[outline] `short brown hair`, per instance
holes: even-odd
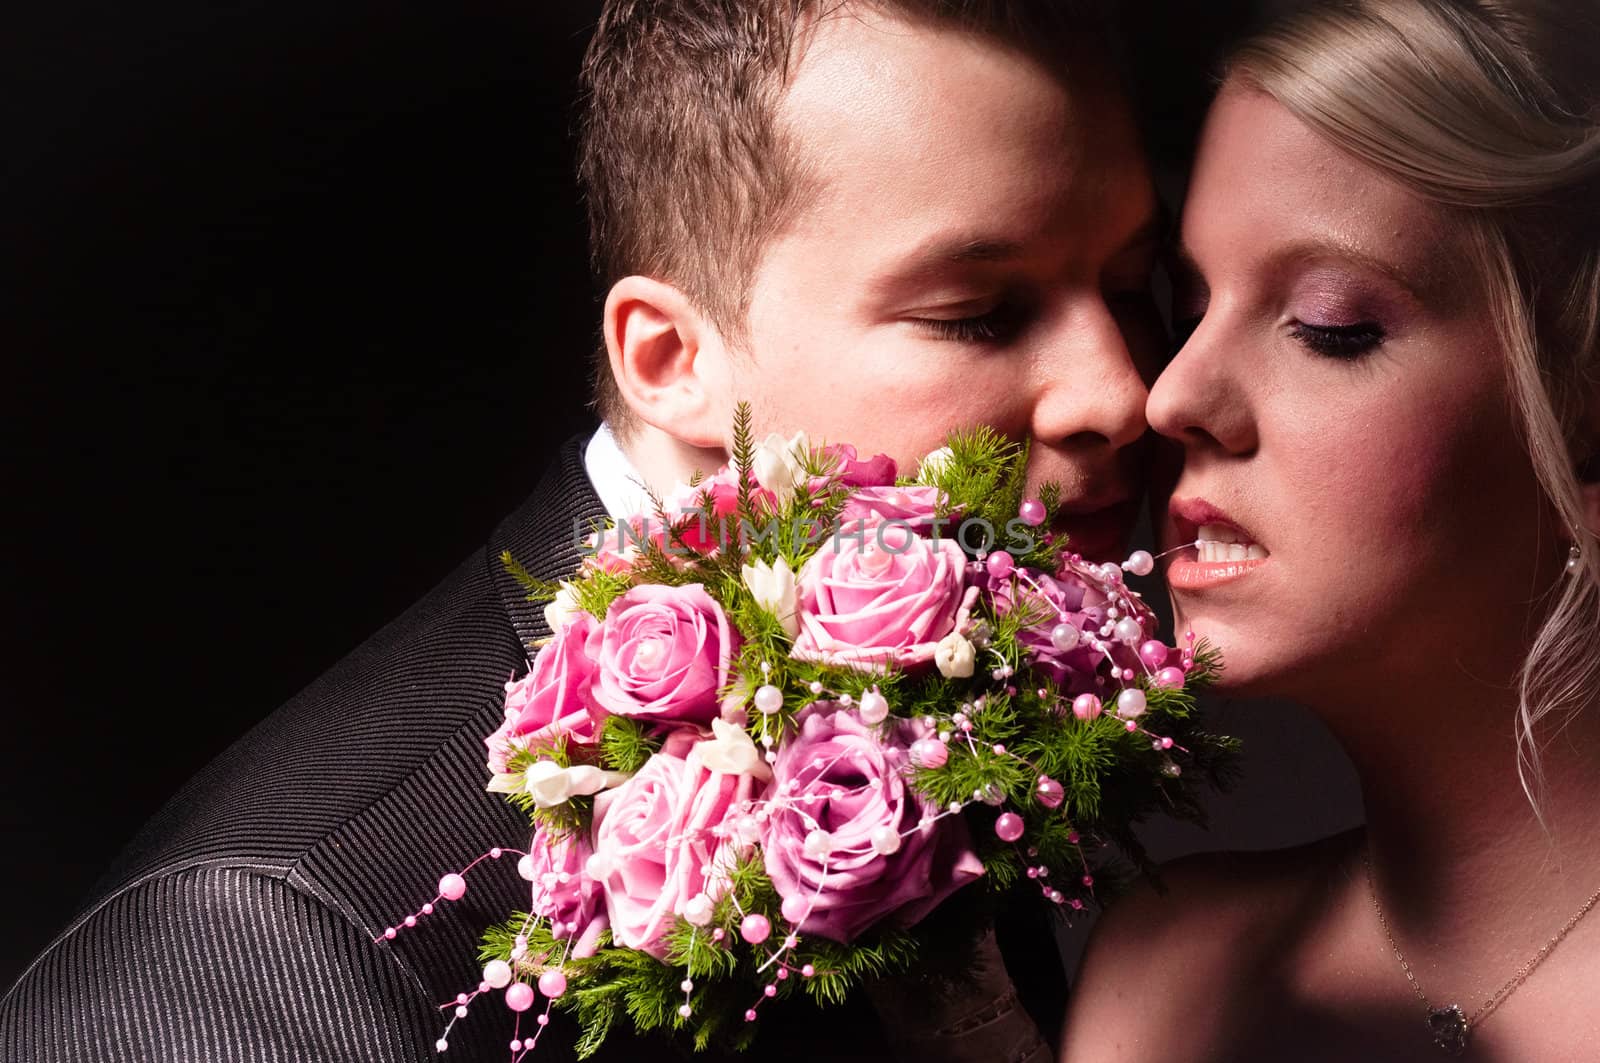
[[[592,264],[602,289],[631,274],[647,275],[676,284],[723,332],[736,337],[744,324],[749,284],[768,238],[788,220],[810,190],[803,164],[775,119],[802,33],[816,22],[853,4],[912,20],[951,25],[1058,58],[1074,35],[1101,24],[1080,5],[1056,0],[608,0],[589,46],[583,71],[578,170],[589,213]],[[630,422],[602,345],[594,367],[595,404],[603,417],[626,430]]]

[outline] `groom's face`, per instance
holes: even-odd
[[[734,359],[734,392],[753,401],[760,432],[805,429],[810,436],[891,454],[907,467],[954,429],[985,424],[1031,442],[1030,483],[1061,483],[1066,530],[1089,557],[1119,555],[1138,509],[1145,394],[1165,340],[1148,291],[1156,247],[1156,200],[1126,105],[1087,44],[1070,77],[988,39],[872,15],[857,7],[821,27],[802,60],[779,112],[817,189],[794,219],[771,239],[753,279],[743,354]]]

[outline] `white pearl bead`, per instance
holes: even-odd
[[[1122,566],[1127,571],[1137,576],[1147,576],[1154,570],[1154,557],[1147,551],[1139,550],[1133,552]]]
[[[766,683],[757,689],[754,699],[757,709],[765,715],[772,715],[781,710],[783,702],[782,690],[775,686]]]
[[[820,859],[830,855],[834,847],[834,838],[826,831],[817,829],[809,832],[806,836],[804,843],[804,849],[805,855],[813,859]]]
[[[1147,698],[1143,691],[1136,688],[1129,688],[1120,693],[1117,700],[1117,716],[1126,719],[1133,719],[1143,714],[1147,706]]]
[[[711,921],[713,914],[713,902],[704,894],[698,894],[685,903],[683,915],[686,920],[693,925],[699,927],[706,926]]]
[[[1063,622],[1054,626],[1051,631],[1051,641],[1056,650],[1063,652],[1068,652],[1076,648],[1081,638],[1081,632],[1075,625]]]
[[[1138,621],[1131,617],[1125,617],[1117,621],[1114,630],[1115,636],[1120,642],[1131,643],[1138,641],[1143,635],[1143,630]]]
[[[870,725],[875,725],[887,718],[889,710],[888,702],[881,694],[874,690],[866,692],[860,700],[859,713],[861,720]]]
[[[873,829],[870,835],[870,842],[875,852],[881,855],[891,855],[899,850],[903,841],[893,826],[881,825]]]

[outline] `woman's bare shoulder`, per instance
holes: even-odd
[[[1144,882],[1111,906],[1096,927],[1073,987],[1064,1038],[1063,1059],[1073,1063],[1114,1058],[1126,1061],[1207,1058],[1205,1044],[1226,1044],[1236,1032],[1234,1026],[1259,1003],[1261,989],[1273,982],[1270,969],[1300,932],[1330,878],[1348,861],[1361,832],[1354,831],[1285,850],[1194,854],[1161,867],[1161,888]]]

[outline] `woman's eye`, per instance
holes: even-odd
[[[1385,330],[1376,322],[1369,321],[1337,326],[1319,326],[1298,322],[1291,328],[1291,336],[1318,355],[1341,360],[1354,360],[1380,345],[1385,337]]]
[[[959,318],[913,318],[916,325],[939,340],[968,343],[997,344],[1008,342],[1017,336],[1025,323],[1026,314],[1021,307],[1010,303],[1002,303],[983,313]]]

